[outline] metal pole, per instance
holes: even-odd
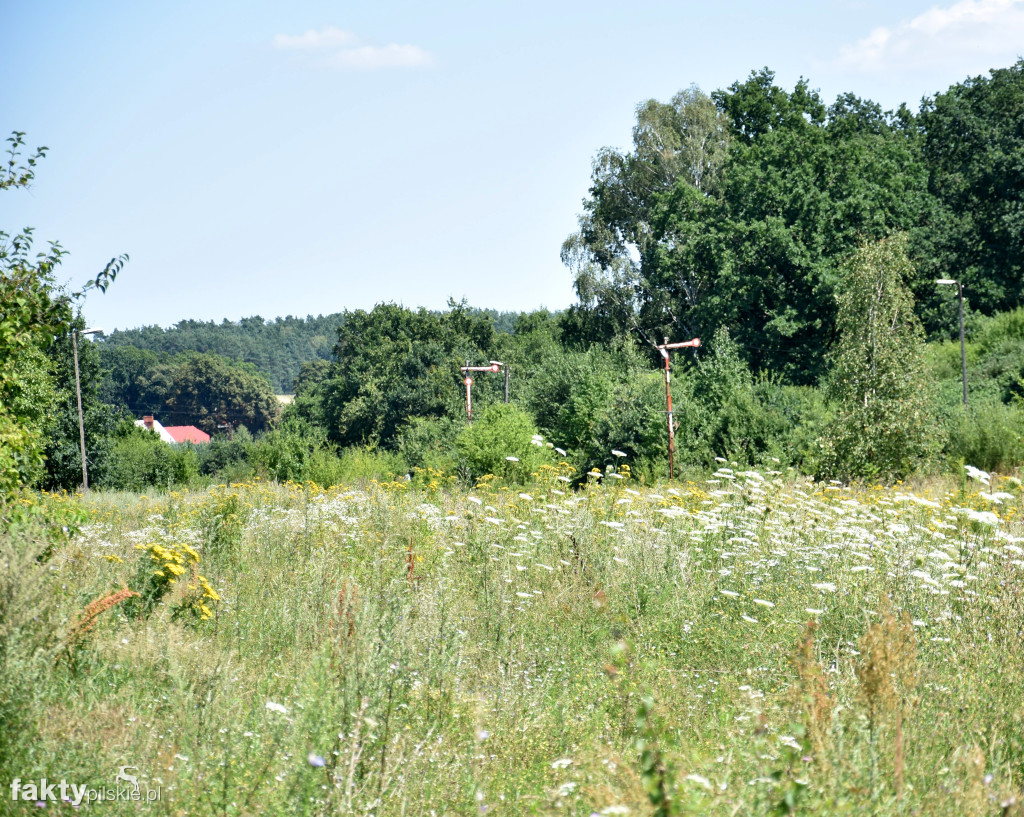
[[[959,314],[960,332],[962,371],[963,397],[963,402],[966,409],[968,402],[967,377],[966,363],[965,340],[963,309],[963,292],[962,281],[958,281]]]
[[[670,381],[670,354],[666,348],[662,353],[664,357],[665,365],[665,379],[667,403],[668,445],[669,478],[671,482],[674,478],[674,429],[672,403]],[[669,341],[668,337],[664,337],[664,343],[667,347]]]
[[[471,396],[472,378],[468,376],[465,378],[466,394],[466,404],[467,420],[468,424],[472,425],[472,413]]]
[[[509,372],[507,364],[504,368],[504,401],[506,404],[509,403]]]
[[[80,438],[81,463],[82,467],[82,487],[83,493],[88,492],[89,488],[88,481],[87,464],[85,442],[84,419],[81,394],[77,342],[77,330],[72,330],[73,354],[76,385],[76,391]]]

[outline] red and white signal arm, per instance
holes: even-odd
[[[466,386],[471,386],[473,382],[472,378],[468,377],[466,377],[464,382]]]
[[[495,373],[499,371],[501,367],[497,364],[492,364],[490,367],[490,371]]]

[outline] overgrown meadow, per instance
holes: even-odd
[[[793,473],[747,471],[726,463],[707,481],[643,486],[630,477],[628,465],[570,488],[571,467],[543,466],[527,487],[506,488],[488,479],[467,491],[428,471],[410,480],[321,489],[313,484],[247,483],[200,492],[46,497],[49,513],[66,516],[70,532],[54,547],[27,522],[4,543],[0,634],[6,654],[0,756],[5,778],[64,780],[109,787],[119,766],[135,765],[141,785],[161,788],[160,803],[84,803],[82,812],[185,815],[860,814],[1020,814],[1024,773],[1024,550],[1020,482],[997,477],[889,488],[814,483]],[[15,801],[0,795],[0,813],[35,813],[35,803]]]

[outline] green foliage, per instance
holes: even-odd
[[[844,264],[837,302],[839,339],[832,353],[826,393],[835,404],[835,414],[822,436],[822,474],[835,477],[896,479],[911,473],[934,454],[936,438],[934,419],[930,411],[928,383],[923,363],[923,330],[913,311],[913,299],[905,284],[911,273],[904,235],[862,245]]]
[[[251,364],[233,362],[216,355],[204,354],[187,354],[174,360],[169,377],[169,386],[166,404],[168,413],[176,420],[172,424],[193,424],[212,436],[220,427],[244,425],[255,433],[267,429],[278,416],[279,406],[269,381]]]
[[[254,475],[253,467],[250,463],[250,456],[253,443],[253,436],[245,426],[240,426],[230,434],[221,433],[213,437],[210,443],[195,447],[201,461],[201,473],[213,478],[218,482],[228,483],[245,481]]]
[[[97,486],[110,489],[142,492],[151,487],[165,488],[176,485],[189,485],[199,477],[201,466],[201,457],[195,447],[188,445],[170,445],[162,441],[157,434],[135,426],[131,421],[121,421],[111,448],[105,459],[105,467],[97,480]]]
[[[50,412],[45,454],[46,466],[37,484],[48,490],[75,490],[82,482],[81,445],[74,365],[74,346],[70,331],[80,332],[87,327],[79,314],[72,321],[68,331],[55,336],[48,350],[55,389],[55,400]],[[127,413],[101,401],[99,390],[102,376],[96,344],[79,333],[77,337],[79,372],[89,484],[103,484],[107,461],[114,443],[114,437],[119,421],[127,418]]]
[[[468,466],[470,474],[475,478],[490,474],[512,483],[526,483],[542,464],[554,462],[553,454],[539,438],[537,429],[531,416],[519,406],[512,404],[496,403],[486,407],[474,420],[473,424],[465,427],[456,439],[456,447]]]
[[[464,304],[451,303],[448,311],[439,315],[422,309],[416,312],[393,304],[380,304],[368,313],[361,310],[346,314],[335,349],[336,360],[331,379],[322,386],[324,418],[332,440],[342,445],[373,444],[386,448],[396,446],[400,429],[410,417],[458,416],[460,409],[460,367],[468,358],[476,365],[491,358],[495,330],[487,317],[475,317]],[[481,406],[498,396],[500,385],[497,377],[476,377],[473,397]]]
[[[566,351],[562,354],[549,356],[524,387],[524,404],[531,411],[542,433],[555,445],[568,451],[568,459],[580,475],[596,467],[601,471],[618,460],[610,451],[620,449],[629,455],[629,463],[639,475],[651,476],[664,468],[665,435],[664,394],[659,378],[629,340],[620,339],[615,345],[603,348],[595,346],[583,352]]]
[[[950,464],[958,468],[966,463],[987,471],[1007,472],[1024,464],[1024,406],[1018,403],[1008,405],[993,399],[979,399],[975,397],[966,409],[958,404],[948,409],[944,421],[946,435],[944,454]]]
[[[134,329],[114,331],[104,341],[111,350],[133,350],[171,357],[188,352],[217,354],[222,357],[254,365],[268,378],[277,393],[288,393],[304,362],[329,359],[335,331],[345,318],[341,313],[300,318],[289,316],[268,321],[257,315],[236,321],[208,322],[184,319],[172,327],[146,326]]]
[[[315,471],[311,471],[308,478],[322,485],[355,484],[365,484],[374,480],[379,482],[399,480],[405,477],[409,471],[409,467],[402,455],[394,452],[364,447],[351,447],[342,451],[337,459],[337,469],[329,482],[318,479]]]
[[[838,261],[864,238],[880,238],[894,230],[916,230],[923,237],[934,210],[913,115],[904,108],[895,114],[882,112],[875,104],[846,93],[828,109],[804,79],[790,93],[774,85],[774,74],[766,69],[711,95],[718,112],[707,98],[691,88],[684,110],[702,110],[703,131],[715,151],[714,171],[699,182],[684,162],[665,160],[682,132],[668,125],[672,117],[648,121],[657,102],[640,107],[632,154],[603,151],[596,160],[590,197],[577,232],[563,246],[563,259],[573,270],[582,306],[570,315],[576,331],[607,339],[609,333],[629,329],[647,340],[665,335],[710,335],[720,324],[728,326],[753,371],[766,370],[796,384],[815,383],[823,370],[824,354],[835,332],[834,286]]]
[[[59,399],[53,376],[53,362],[45,357],[53,336],[67,332],[71,327],[72,303],[91,289],[105,291],[127,261],[127,255],[112,259],[100,273],[77,292],[59,292],[54,281],[55,271],[66,253],[58,242],[51,242],[47,250],[33,255],[33,230],[27,227],[14,235],[0,230],[0,502],[4,501],[20,486],[32,483],[41,476],[47,435],[53,430],[53,410]],[[36,164],[48,150],[44,146],[22,161],[24,133],[14,132],[8,139],[8,158],[0,172],[0,191],[28,187],[34,179]]]
[[[941,206],[942,221],[936,234],[931,278],[946,277],[962,278],[968,306],[987,315],[1024,305],[1024,211],[1020,208],[1024,190],[1024,137],[1020,122],[1024,116],[1024,58],[1011,67],[989,71],[989,75],[970,78],[923,102],[920,122],[924,135],[924,154],[928,164],[930,188]],[[940,307],[940,294],[932,287],[921,289],[930,298],[926,315],[929,331],[949,337],[956,325]]]
[[[404,426],[399,436],[398,448],[407,463],[413,468],[432,469],[446,473],[452,473],[457,469],[458,453],[456,446],[456,439],[466,424],[463,418],[442,417],[438,418],[414,417]]]

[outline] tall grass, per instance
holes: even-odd
[[[507,488],[488,480],[467,493],[431,480],[362,483],[358,489],[257,483],[156,496],[90,494],[82,503],[90,521],[40,563],[24,545],[4,541],[6,612],[18,609],[15,627],[4,621],[6,668],[0,684],[20,720],[2,767],[12,777],[110,785],[119,766],[135,765],[141,783],[162,786],[161,804],[131,804],[132,813],[212,815],[441,814],[973,814],[1022,813],[1014,802],[1024,781],[1024,643],[1024,556],[1019,485],[929,484],[916,491],[824,485],[777,473],[722,469],[705,482],[648,488],[607,475],[572,493],[556,469],[541,470],[531,486]],[[76,641],[74,662],[49,655],[96,601],[140,582],[153,544],[199,554],[197,568],[218,595],[213,618],[175,616],[195,578],[184,574],[145,616],[111,604]],[[35,807],[0,798],[0,812],[27,813]]]

